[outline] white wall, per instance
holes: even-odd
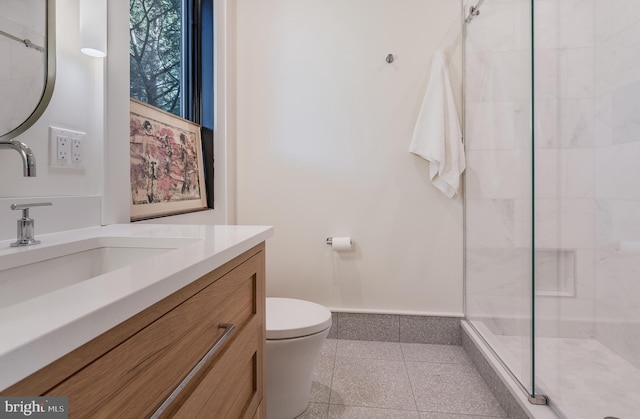
[[[126,1],[108,2],[108,56],[105,60],[92,58],[79,53],[78,12],[78,0],[57,0],[56,5],[57,75],[54,93],[48,108],[36,124],[16,139],[26,142],[34,151],[38,163],[37,178],[22,178],[21,158],[13,150],[1,150],[0,155],[0,175],[4,180],[0,188],[0,240],[15,239],[16,221],[20,214],[10,210],[9,205],[14,202],[53,201],[54,207],[32,209],[31,213],[36,222],[36,235],[95,225],[129,222],[130,197],[128,128],[129,124],[129,36],[128,25],[129,7]],[[227,144],[231,142],[233,133],[227,123],[230,95],[227,88],[232,60],[227,59],[227,25],[231,26],[227,0],[216,1],[217,34],[220,44],[216,53],[217,117],[215,153],[218,157],[216,161],[216,209],[190,216],[183,216],[176,220],[168,217],[161,222],[226,223],[233,205],[232,175],[228,172],[234,168],[227,161]],[[87,132],[86,153],[89,157],[84,171],[69,172],[48,168],[48,129],[49,125]]]
[[[459,3],[446,0],[325,3],[282,1],[268,3],[240,0],[236,22],[235,2],[217,1],[218,31],[225,39],[217,51],[217,95],[216,160],[218,207],[197,222],[223,223],[236,218],[238,223],[276,225],[277,235],[269,244],[269,293],[310,299],[341,309],[457,314],[462,312],[462,199],[447,200],[428,181],[428,163],[406,152],[428,74],[431,56],[437,48],[447,47],[456,90],[460,93],[460,26]],[[6,180],[0,188],[0,239],[13,239],[17,214],[7,209],[10,203],[44,199],[54,201],[54,207],[33,210],[38,234],[128,220],[128,148],[125,138],[128,121],[128,71],[122,70],[128,61],[126,21],[129,12],[124,2],[109,3],[109,55],[106,61],[89,58],[78,52],[78,0],[57,0],[58,78],[51,103],[37,124],[19,138],[30,145],[38,158],[38,178],[22,178],[20,157],[10,150],[0,152],[0,175]],[[48,127],[52,125],[87,132],[87,149],[91,159],[83,173],[69,173],[48,169]],[[353,235],[356,252],[339,256],[323,244],[326,236]],[[234,165],[238,165],[238,211],[234,214]],[[392,65],[383,62],[389,52],[397,57]],[[237,133],[240,139],[236,161],[234,139]],[[238,107],[234,106],[236,83],[238,90]],[[236,53],[238,61],[237,82],[235,70]]]
[[[129,69],[129,1],[108,2],[108,36],[107,40],[108,48],[105,66],[106,77],[103,84],[104,98],[104,107],[103,114],[106,121],[105,128],[104,161],[105,172],[103,185],[104,189],[104,196],[102,210],[102,224],[125,223],[129,222],[131,195],[129,163],[130,165],[129,126],[129,100],[130,94]]]
[[[274,224],[275,236],[268,242],[267,295],[305,298],[339,310],[416,313],[461,314],[462,308],[462,199],[449,200],[428,182],[428,163],[407,152],[435,49],[446,47],[451,60],[452,78],[459,93],[461,81],[460,44],[460,2],[447,0],[279,0],[275,1],[243,0],[237,1],[237,154],[237,222],[243,224]],[[325,244],[326,237],[352,235],[355,251],[339,255]],[[392,65],[384,61],[390,52],[396,57]]]
[[[0,240],[15,238],[16,230],[15,221],[21,214],[10,210],[9,205],[14,202],[53,201],[54,207],[34,209],[31,213],[36,222],[36,234],[100,224],[103,167],[102,162],[103,131],[102,106],[102,61],[88,57],[80,53],[78,35],[78,0],[57,0],[56,5],[57,76],[51,101],[47,109],[35,125],[17,138],[30,146],[36,155],[37,165],[37,178],[26,178],[22,176],[22,160],[14,150],[0,150],[0,225]],[[48,168],[48,126],[53,126],[86,132],[85,153],[87,158],[85,171],[64,171]]]

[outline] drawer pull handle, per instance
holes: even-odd
[[[151,419],[158,419],[160,416],[179,395],[182,391],[207,362],[220,348],[229,337],[236,327],[234,324],[226,323],[220,323],[217,328],[226,329],[223,335],[216,341],[212,347],[181,382],[156,411],[152,414]]]

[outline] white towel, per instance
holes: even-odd
[[[443,192],[447,197],[451,198],[457,193],[460,182],[460,177],[465,168],[465,158],[460,125],[451,84],[446,56],[443,51],[438,51],[433,55],[431,74],[428,86],[414,130],[412,142],[409,151],[422,157],[430,162],[430,177],[433,185]]]

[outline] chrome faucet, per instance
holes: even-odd
[[[29,208],[37,206],[51,206],[52,202],[41,202],[43,203],[20,204],[21,205],[11,204],[10,208],[13,210],[22,210],[22,218],[17,221],[17,241],[9,245],[12,247],[19,247],[39,244],[42,243],[34,238],[34,220],[29,217]]]
[[[29,146],[22,142],[15,140],[0,140],[0,149],[13,149],[17,151],[22,158],[23,162],[23,176],[28,177],[36,177],[36,161],[35,156]]]

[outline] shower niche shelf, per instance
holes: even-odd
[[[576,297],[576,249],[535,249],[535,292],[536,296],[547,297]]]

